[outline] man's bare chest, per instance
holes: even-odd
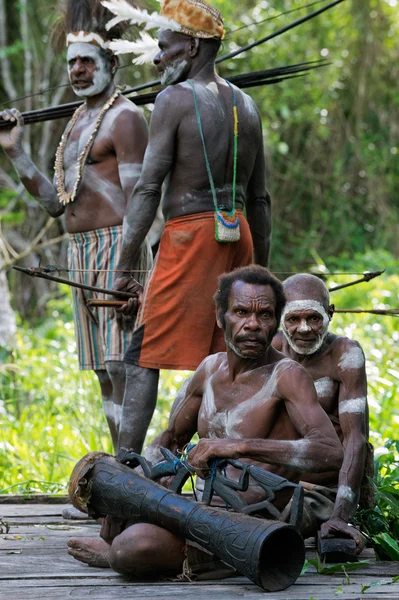
[[[89,146],[90,151],[85,164],[95,164],[103,161],[112,154],[112,144],[108,133],[104,127],[95,132],[95,120],[84,120],[86,121],[76,123],[73,128],[68,137],[65,145],[64,158],[63,162],[64,170],[68,170],[76,165]]]
[[[320,360],[313,365],[304,365],[312,377],[316,390],[319,402],[327,414],[337,414],[340,384],[339,380],[337,378],[336,370],[331,363],[330,357],[326,357],[325,360]]]
[[[277,404],[275,381],[260,379],[254,384],[234,384],[227,386],[220,382],[216,382],[211,379],[206,383],[199,415],[198,428],[200,434],[209,437],[225,437],[230,438],[265,437],[274,424]]]

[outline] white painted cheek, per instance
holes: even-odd
[[[356,496],[352,489],[348,486],[342,485],[343,486],[339,486],[337,494],[337,499],[346,500],[350,502],[354,502]]]
[[[353,347],[343,354],[341,359],[338,365],[341,369],[358,369],[363,367],[365,363],[364,355],[361,349],[357,347]]]
[[[339,407],[339,414],[351,413],[355,413],[364,414],[366,409],[366,397],[360,397],[353,399],[347,400],[340,402]]]

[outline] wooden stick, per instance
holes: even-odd
[[[136,295],[128,292],[118,291],[98,287],[79,283],[74,281],[61,278],[50,275],[39,268],[28,268],[17,266],[12,266],[13,269],[24,273],[32,277],[37,277],[60,283],[65,284],[72,287],[89,291],[93,291],[99,293],[111,295],[118,297],[127,299],[132,298],[136,298]]]
[[[114,299],[113,300],[97,299],[87,299],[87,304],[92,307],[117,308],[122,306],[127,303],[125,302],[127,301]]]

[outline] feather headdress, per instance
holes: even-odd
[[[53,44],[57,50],[61,51],[65,44],[65,40],[68,45],[75,42],[85,42],[94,44],[107,49],[111,40],[115,38],[120,38],[128,26],[128,23],[118,22],[111,27],[107,27],[107,23],[112,19],[113,15],[99,0],[63,0],[62,5],[62,13],[56,21],[53,28],[52,36]],[[133,0],[135,5],[143,6],[142,0]],[[127,1],[125,3],[129,5]]]
[[[106,28],[110,29],[125,21],[132,25],[138,25],[144,29],[139,40],[135,42],[114,39],[109,46],[116,53],[134,53],[138,57],[132,61],[136,64],[141,64],[152,61],[158,50],[156,42],[149,35],[143,32],[153,29],[166,29],[201,38],[210,38],[223,39],[225,32],[221,15],[219,11],[202,0],[161,0],[161,13],[155,12],[150,14],[147,10],[143,10],[133,7],[125,0],[103,0],[101,4],[116,16],[109,21]]]

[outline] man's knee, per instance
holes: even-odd
[[[125,380],[125,364],[121,361],[107,361],[105,364],[107,373],[111,381],[121,380],[121,379]]]
[[[141,577],[147,575],[157,568],[153,565],[152,558],[157,550],[157,543],[151,535],[148,535],[148,525],[144,524],[138,524],[130,527],[114,539],[111,546],[109,560],[111,568],[117,572],[123,574],[127,574],[131,576]]]

